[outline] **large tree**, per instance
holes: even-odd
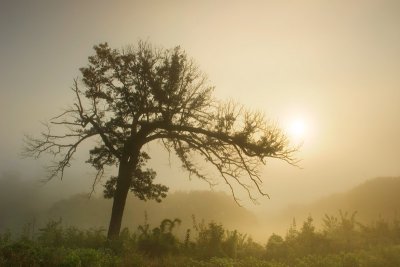
[[[75,98],[72,106],[46,124],[46,130],[38,137],[27,136],[26,154],[36,158],[47,152],[54,155],[55,161],[49,165],[49,179],[59,176],[63,176],[65,168],[69,167],[74,154],[83,142],[92,139],[97,141],[91,150],[88,162],[98,171],[93,184],[98,182],[107,166],[118,166],[118,175],[110,177],[105,184],[104,196],[113,199],[112,213],[108,233],[109,239],[119,235],[124,208],[128,192],[132,192],[142,200],[153,199],[159,201],[166,196],[168,188],[163,185],[154,183],[156,173],[145,165],[150,156],[144,151],[144,145],[157,140],[169,152],[174,152],[180,160],[184,169],[196,176],[209,182],[211,177],[207,176],[201,162],[213,166],[219,175],[227,183],[236,201],[235,189],[237,185],[244,189],[252,200],[254,191],[266,196],[262,189],[259,168],[267,158],[278,158],[293,164],[293,150],[289,147],[285,135],[272,124],[268,124],[261,113],[249,111],[232,102],[222,103],[212,97],[213,87],[209,86],[206,77],[178,46],[172,49],[156,49],[146,42],[139,42],[137,46],[119,50],[111,49],[107,43],[94,46],[95,54],[89,57],[89,65],[80,69],[82,77],[74,80],[72,89]]]

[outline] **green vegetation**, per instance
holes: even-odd
[[[340,212],[338,216],[324,215],[322,229],[317,230],[314,226],[311,216],[298,228],[295,219],[284,237],[275,234],[271,235],[266,245],[263,246],[255,242],[249,237],[236,231],[227,230],[220,224],[213,222],[207,223],[203,222],[197,223],[193,216],[193,228],[187,230],[183,240],[179,240],[174,233],[175,229],[180,226],[181,221],[177,219],[164,219],[158,227],[151,228],[147,221],[132,233],[126,227],[121,233],[119,239],[108,241],[104,229],[81,230],[74,227],[64,227],[60,221],[49,221],[46,226],[33,233],[31,225],[27,225],[18,238],[7,232],[0,234],[0,266],[197,266],[202,267],[215,266],[256,267],[260,266],[273,267],[326,267],[347,266],[351,267],[400,266],[400,220],[389,222],[379,218],[369,226],[356,222],[356,213],[351,214]]]

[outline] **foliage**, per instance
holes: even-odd
[[[212,258],[227,257],[235,259],[237,258],[252,257],[259,257],[263,254],[263,250],[262,246],[256,243],[249,237],[240,233],[236,230],[232,231],[227,230],[220,224],[213,222],[206,224],[203,222],[197,224],[194,217],[194,228],[197,233],[197,239],[194,245],[192,253],[196,257],[209,259]]]
[[[212,97],[213,86],[208,85],[206,77],[180,47],[166,50],[153,48],[150,44],[141,41],[137,46],[122,50],[112,49],[105,43],[94,46],[95,53],[88,58],[88,65],[80,69],[82,75],[81,79],[76,79],[72,88],[75,98],[73,104],[66,111],[50,120],[40,137],[26,136],[25,156],[37,158],[46,152],[54,156],[53,164],[49,166],[49,180],[59,175],[63,177],[65,169],[70,166],[72,158],[82,143],[93,138],[97,143],[89,152],[88,161],[97,171],[93,186],[99,181],[107,167],[118,166],[118,175],[109,177],[105,185],[104,196],[114,200],[108,235],[109,239],[115,238],[119,235],[125,203],[129,190],[141,200],[154,199],[160,202],[166,195],[169,187],[154,183],[156,175],[155,171],[145,166],[150,157],[143,149],[147,143],[158,141],[169,152],[174,151],[185,170],[212,185],[211,177],[202,172],[202,167],[196,159],[201,158],[215,169],[219,175],[229,187],[236,202],[235,186],[242,187],[253,201],[253,187],[260,195],[266,195],[261,188],[262,181],[259,167],[269,158],[280,159],[295,165],[293,154],[296,148],[289,148],[287,139],[281,130],[267,121],[261,113],[247,110],[240,106],[231,102],[223,104]]]
[[[176,237],[172,233],[175,226],[180,224],[182,222],[178,219],[170,220],[165,218],[161,223],[159,227],[153,228],[150,232],[149,227],[149,223],[139,227],[139,234],[137,244],[138,250],[143,252],[152,257],[157,256],[157,257],[167,255],[165,254],[177,253],[179,248],[178,247],[178,241]]]
[[[376,267],[380,266],[391,267],[400,266],[400,244],[398,240],[398,221],[386,222],[378,218],[375,223],[364,225],[357,222],[354,213],[350,215],[340,212],[338,217],[325,216],[323,229],[319,231],[315,228],[311,216],[306,220],[298,230],[294,222],[284,238],[276,234],[271,235],[265,247],[256,243],[250,238],[236,231],[231,231],[214,222],[195,224],[194,232],[196,236],[179,240],[173,233],[174,228],[180,224],[180,220],[164,219],[158,227],[153,228],[146,222],[133,234],[127,228],[122,231],[119,240],[106,240],[105,233],[100,229],[80,230],[73,227],[63,227],[60,221],[51,221],[30,239],[24,235],[12,240],[8,232],[0,234],[0,266],[111,266],[176,266],[211,267],[217,266],[226,267],[352,267]],[[346,232],[351,234],[350,239],[341,233]],[[358,241],[352,241],[353,236]]]
[[[261,193],[259,174],[257,170],[258,163],[263,163],[266,157],[279,158],[293,164],[292,156],[294,149],[287,148],[287,139],[277,127],[268,124],[261,113],[249,111],[231,102],[223,104],[212,97],[213,87],[207,84],[206,77],[180,47],[169,49],[154,49],[149,43],[139,42],[137,46],[121,50],[111,49],[107,43],[94,46],[95,54],[88,58],[89,64],[80,69],[82,76],[80,80],[76,79],[72,88],[75,98],[72,107],[50,121],[41,137],[37,138],[27,136],[25,154],[29,156],[38,157],[45,151],[60,159],[50,167],[50,178],[63,173],[77,149],[86,139],[97,138],[99,142],[90,152],[89,163],[98,170],[100,176],[105,167],[128,163],[134,165],[130,177],[130,188],[140,199],[161,199],[168,188],[152,183],[156,172],[144,167],[150,156],[141,150],[142,146],[154,140],[160,140],[168,151],[174,150],[186,170],[206,180],[205,175],[200,173],[192,157],[192,153],[196,152],[215,167],[229,184],[232,179],[247,190],[251,187],[237,180],[246,174]],[[106,196],[111,197],[118,181],[117,177],[111,177],[106,186]],[[57,126],[64,130],[65,134],[53,134],[50,125]]]
[[[8,230],[3,233],[0,233],[0,247],[4,246],[10,243],[11,241],[11,232]]]
[[[84,248],[92,248],[97,249],[103,247],[106,241],[104,234],[105,230],[101,228],[100,229],[96,229],[80,230],[75,227],[63,228],[61,220],[56,221],[50,220],[44,228],[39,229],[37,240],[42,246],[51,247]]]

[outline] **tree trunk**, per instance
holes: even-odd
[[[126,200],[130,188],[132,173],[135,167],[136,169],[137,160],[136,158],[135,162],[120,162],[117,181],[116,185],[116,189],[114,193],[112,211],[108,232],[108,239],[114,239],[118,237],[120,232],[123,214],[125,206]]]

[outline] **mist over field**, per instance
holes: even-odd
[[[132,231],[137,231],[138,226],[147,223],[155,227],[163,220],[179,218],[182,222],[176,230],[178,235],[182,239],[187,229],[193,229],[194,224],[215,222],[224,225],[227,229],[236,230],[249,235],[258,242],[265,243],[273,233],[283,235],[287,234],[287,230],[294,220],[300,224],[310,216],[314,218],[317,228],[322,229],[322,220],[326,215],[337,216],[341,213],[351,214],[356,213],[356,221],[365,224],[370,224],[382,219],[388,221],[399,219],[400,204],[400,177],[385,177],[371,179],[353,188],[304,203],[293,203],[284,208],[266,213],[261,213],[245,207],[239,207],[228,193],[211,191],[180,191],[172,193],[162,202],[150,201],[145,202],[131,196],[128,198],[125,216],[123,222],[123,227],[127,227]],[[100,192],[91,195],[87,192],[61,197],[56,191],[47,189],[45,184],[24,181],[18,174],[3,174],[0,180],[0,233],[10,229],[17,237],[28,224],[34,223],[36,233],[50,220],[61,221],[64,226],[73,226],[85,229],[107,229],[112,203],[110,199],[104,199]]]

